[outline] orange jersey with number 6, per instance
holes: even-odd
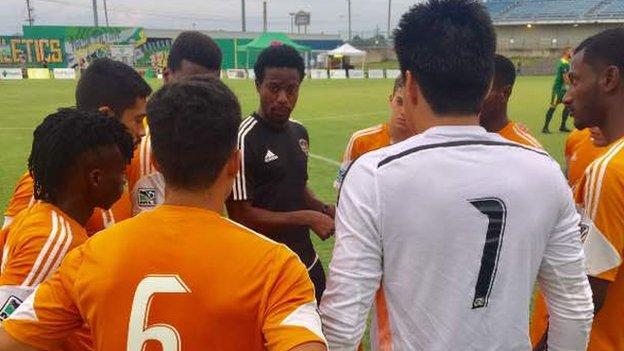
[[[97,350],[155,351],[160,350],[286,350],[308,342],[325,343],[317,310],[313,286],[303,265],[296,255],[285,247],[228,220],[213,212],[197,208],[163,205],[102,231],[69,254],[56,274],[41,286],[2,326],[10,335],[34,347],[43,348],[86,322],[92,331]]]

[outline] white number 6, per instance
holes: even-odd
[[[147,324],[151,302],[155,294],[162,293],[188,293],[190,290],[181,279],[178,275],[149,275],[139,283],[135,292],[130,317],[128,330],[127,351],[142,351],[144,343],[149,340],[155,340],[161,343],[163,351],[177,351],[181,350],[181,344],[179,334],[175,328],[166,324],[155,324],[148,327]]]

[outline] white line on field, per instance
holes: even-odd
[[[323,156],[310,153],[309,155],[311,158],[319,160],[335,166],[339,166],[341,165],[340,162],[337,161],[333,159],[328,158]]]

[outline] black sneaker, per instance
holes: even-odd
[[[559,129],[560,132],[569,133],[572,131],[566,127],[563,127]]]

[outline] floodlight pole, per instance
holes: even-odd
[[[350,41],[352,40],[352,36],[351,17],[351,0],[347,0],[348,4],[348,41]]]
[[[391,35],[391,0],[388,0],[388,10],[387,27],[387,38],[389,39]]]
[[[246,32],[246,23],[245,6],[245,0],[241,0],[241,4],[242,20],[242,32]]]
[[[295,13],[291,13],[293,12],[289,13],[290,17],[290,33],[294,33],[294,19]]]
[[[27,20],[29,24],[29,26],[32,26],[34,21],[32,13],[32,9],[33,10],[31,6],[30,0],[26,0],[27,10],[28,16]]]
[[[109,21],[107,5],[107,0],[103,0],[104,11],[105,17],[106,26],[109,27]]]
[[[267,32],[267,0],[263,1],[263,32]]]
[[[99,26],[98,21],[97,4],[97,0],[92,0],[93,13],[94,19],[94,26],[97,27]]]

